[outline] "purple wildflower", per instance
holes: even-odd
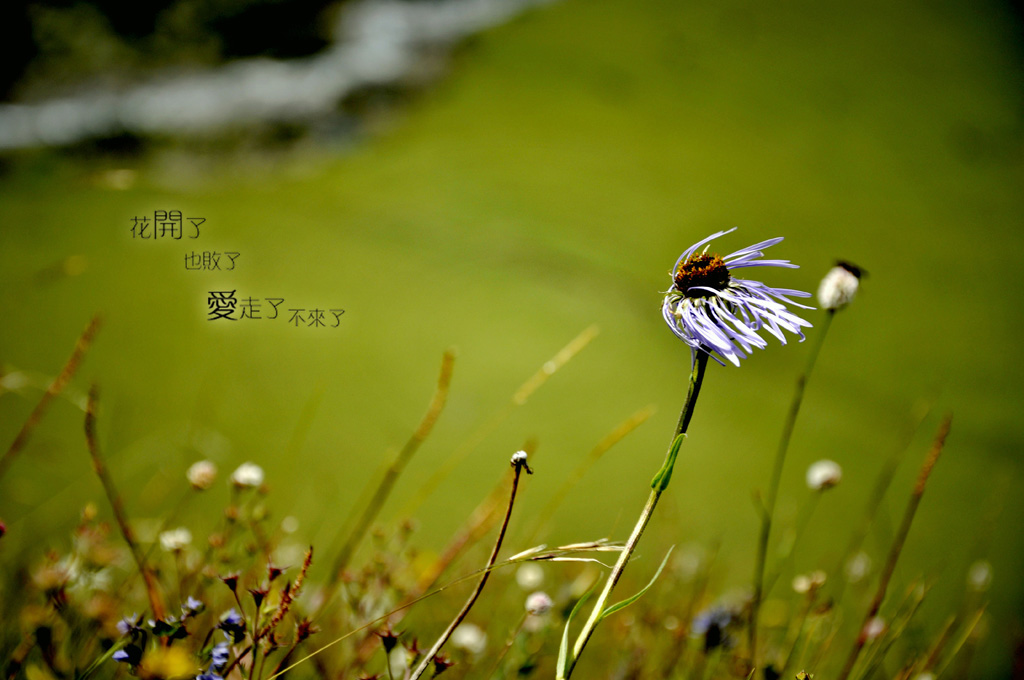
[[[219,670],[223,669],[227,665],[230,654],[229,645],[226,643],[217,643],[212,650],[212,668]]]
[[[225,637],[235,643],[239,642],[245,638],[245,622],[241,615],[237,613],[233,607],[221,617],[218,627],[224,632]]]
[[[112,656],[112,660],[122,663],[127,663],[132,666],[136,666],[141,662],[142,656],[142,648],[133,644],[128,644],[123,648],[115,652]]]
[[[183,617],[195,616],[197,614],[202,612],[205,608],[204,603],[193,597],[189,596],[186,601],[181,607]]]
[[[687,249],[677,262],[673,271],[673,287],[666,293],[662,307],[663,316],[673,333],[691,347],[692,351],[704,351],[721,364],[719,356],[738,366],[741,359],[746,359],[753,348],[764,349],[768,343],[756,333],[762,328],[786,344],[784,330],[804,338],[801,327],[811,327],[809,323],[786,309],[787,304],[806,309],[814,309],[790,300],[787,296],[810,297],[810,293],[790,289],[770,287],[758,281],[735,278],[732,271],[745,267],[762,266],[793,268],[798,267],[787,260],[758,259],[764,257],[761,249],[780,243],[783,238],[773,238],[737,251],[723,257],[698,250],[714,239],[731,232],[736,228],[714,234]]]
[[[132,634],[134,635],[143,632],[141,625],[142,621],[140,616],[136,614],[132,614],[131,616],[123,617],[116,625],[118,632],[123,636]]]
[[[196,676],[196,680],[223,680],[223,678],[215,673],[209,671],[206,673],[200,674]]]

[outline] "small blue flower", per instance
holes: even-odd
[[[141,632],[140,624],[141,622],[140,617],[134,613],[131,616],[122,618],[116,625],[118,632],[123,636],[133,633]]]
[[[241,615],[232,608],[221,617],[218,627],[223,631],[226,638],[236,643],[241,642],[245,636],[245,622]]]
[[[810,297],[810,293],[790,289],[770,287],[758,281],[735,278],[732,273],[739,268],[759,266],[794,268],[798,267],[786,260],[758,259],[763,257],[762,249],[782,242],[782,238],[773,238],[721,257],[699,249],[718,237],[731,232],[736,228],[714,234],[687,249],[677,262],[673,271],[673,287],[666,292],[662,307],[663,317],[673,333],[687,344],[693,352],[704,351],[721,364],[720,356],[737,366],[755,348],[764,349],[768,344],[757,332],[763,328],[786,345],[785,330],[804,339],[801,327],[810,327],[810,323],[790,312],[785,305],[814,309],[792,301],[788,297]]]
[[[727,632],[728,628],[733,621],[734,615],[733,611],[723,606],[715,606],[700,612],[694,619],[691,625],[691,635],[704,638],[704,649],[706,653],[720,646],[729,649],[733,643],[732,637]]]
[[[127,663],[132,666],[136,666],[141,662],[142,656],[142,648],[132,643],[117,651],[112,656],[113,660],[122,663]]]
[[[221,617],[221,625],[236,626],[244,625],[244,621],[240,614],[233,608],[232,608]]]
[[[208,672],[196,676],[196,680],[223,680],[222,677],[212,672],[208,671]]]
[[[228,662],[230,654],[229,645],[226,643],[217,643],[212,650],[212,667],[220,671]]]
[[[189,596],[186,601],[181,607],[183,617],[194,616],[205,609],[205,604],[192,596]]]

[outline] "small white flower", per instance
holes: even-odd
[[[971,565],[968,572],[968,577],[967,581],[970,588],[976,592],[985,592],[989,587],[992,580],[992,565],[986,560],[978,560]]]
[[[514,453],[511,458],[511,463],[513,466],[518,465],[522,465],[526,463],[528,455],[525,451],[521,450]]]
[[[547,594],[542,591],[537,591],[528,596],[526,600],[525,607],[528,613],[535,616],[539,616],[547,613],[553,607],[553,601]]]
[[[159,540],[162,548],[168,552],[179,552],[192,543],[192,534],[186,527],[179,527],[179,528],[162,532],[159,534]]]
[[[834,487],[841,481],[842,475],[842,469],[835,461],[824,459],[811,464],[806,473],[806,481],[807,485],[811,490],[818,491],[822,491]]]
[[[824,309],[831,310],[841,309],[848,305],[854,298],[859,286],[860,278],[864,273],[858,266],[840,260],[826,275],[821,281],[818,291],[818,301]]]
[[[801,594],[805,594],[813,590],[819,590],[825,583],[827,577],[825,571],[817,570],[808,574],[797,575],[794,579],[792,585],[794,591]]]
[[[486,634],[475,624],[463,622],[453,632],[451,638],[452,643],[455,647],[463,649],[474,655],[482,654],[486,650],[487,638]]]
[[[544,580],[544,573],[542,568],[538,565],[534,563],[526,563],[519,567],[515,576],[517,584],[525,591],[533,591],[540,587]]]
[[[253,487],[258,487],[263,484],[264,476],[264,470],[259,466],[250,462],[246,462],[239,466],[231,475],[231,481],[235,486],[240,488]]]
[[[872,566],[872,561],[869,555],[862,551],[849,558],[845,566],[845,573],[847,578],[850,583],[856,583],[864,579],[870,573]]]
[[[882,636],[885,632],[887,628],[885,620],[880,617],[876,616],[868,620],[864,627],[862,633],[865,639],[869,641],[874,640]]]
[[[186,476],[191,486],[196,490],[206,490],[212,485],[216,478],[218,470],[215,464],[208,460],[202,460],[193,464],[187,471]]]

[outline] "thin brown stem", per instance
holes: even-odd
[[[532,395],[591,342],[598,333],[597,325],[592,325],[584,330],[544,364],[516,390],[509,402],[495,412],[471,433],[467,439],[457,446],[445,462],[437,466],[434,473],[429,477],[399,510],[398,515],[404,517],[416,515],[416,510],[457,467],[464,459],[504,423],[516,409],[524,406]]]
[[[942,450],[951,425],[951,415],[947,415],[941,422],[935,439],[923,464],[904,513],[902,521],[885,562],[875,594],[861,624],[858,635],[842,670],[836,680],[847,680],[867,640],[866,629],[868,624],[878,613],[883,602],[899,556],[903,548],[918,506],[920,502],[929,476],[937,461]]]
[[[453,350],[447,350],[443,356],[438,384],[427,410],[417,428],[387,470],[342,547],[334,563],[331,574],[331,578],[322,598],[321,610],[330,602],[352,556],[381,510],[394,487],[395,483],[407,464],[429,435],[445,406],[450,386],[455,357]]]
[[[495,543],[480,580],[463,607],[427,653],[413,672],[409,680],[416,680],[421,677],[453,632],[464,619],[478,598],[487,582],[500,550],[509,522],[512,511],[521,474],[524,469],[532,475],[532,472],[526,463],[526,456],[521,452],[512,458],[512,464],[514,472],[509,500],[505,515]]]
[[[98,387],[94,384],[89,390],[85,421],[85,435],[94,470],[99,478],[113,510],[118,526],[144,581],[151,608],[155,618],[160,620],[165,617],[165,609],[156,578],[147,565],[146,560],[133,532],[122,500],[101,457],[96,430],[96,410],[98,399]]]
[[[100,315],[95,315],[78,339],[72,353],[62,370],[50,385],[24,423],[8,449],[0,459],[0,480],[4,477],[13,460],[25,446],[32,432],[42,418],[53,399],[61,393],[70,381],[91,344],[93,338],[101,323]]]

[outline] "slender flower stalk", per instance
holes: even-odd
[[[751,617],[748,632],[748,652],[753,669],[758,668],[757,643],[757,629],[760,604],[764,596],[764,575],[766,558],[779,486],[786,456],[807,383],[813,370],[819,353],[836,312],[847,307],[856,295],[861,277],[867,273],[859,267],[846,261],[839,261],[823,278],[818,291],[818,302],[826,313],[815,343],[811,348],[805,369],[798,378],[788,414],[780,437],[768,490],[761,516],[761,526],[755,563],[753,598],[751,604]]]
[[[580,632],[573,646],[571,658],[564,677],[569,678],[582,652],[602,617],[608,599],[621,576],[648,524],[660,498],[669,481],[681,439],[685,435],[697,401],[710,354],[706,351],[695,352],[687,397],[681,412],[664,464],[652,483],[652,490],[629,539],[621,552],[589,617]]]
[[[479,582],[463,607],[431,648],[423,657],[420,663],[410,676],[409,680],[416,680],[422,676],[455,630],[462,622],[478,598],[489,578],[492,568],[495,563],[507,530],[521,474],[524,469],[529,474],[533,474],[527,463],[527,453],[520,451],[512,456],[511,462],[514,472],[509,500],[504,519],[492,551]]]
[[[806,386],[835,313],[834,309],[828,309],[810,352],[805,369],[797,378],[796,386],[777,449],[767,494],[761,517],[761,524],[756,556],[754,578],[754,591],[751,606],[751,618],[748,633],[748,652],[754,669],[758,664],[756,648],[759,607],[764,594],[764,575],[767,552],[781,477],[788,448],[803,399]]]

